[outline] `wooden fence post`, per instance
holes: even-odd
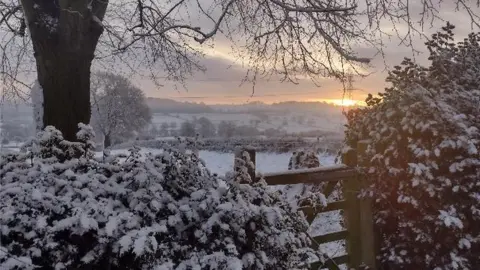
[[[372,199],[369,197],[364,197],[359,200],[360,212],[360,228],[362,236],[362,243],[361,247],[362,255],[362,259],[363,263],[371,269],[376,269],[376,254],[375,241],[374,226],[372,204]],[[368,166],[368,162],[363,158],[367,150],[368,145],[368,141],[360,141],[357,145],[357,161],[359,165],[364,166]],[[368,183],[366,183],[365,179],[361,179],[361,184],[360,188],[366,188]]]
[[[346,203],[345,214],[345,224],[348,232],[347,243],[347,252],[349,256],[349,268],[357,269],[362,263],[361,252],[361,242],[362,238],[361,231],[359,228],[360,218],[360,209],[357,196],[360,188],[358,178],[356,177],[344,179],[343,188],[343,192]],[[357,167],[357,155],[356,150],[352,149],[343,154],[343,163],[351,167]]]
[[[243,155],[244,152],[247,152],[249,156],[250,161],[253,166],[248,166],[248,163],[247,165],[248,173],[250,177],[252,182],[255,181],[256,177],[256,150],[252,147],[238,147],[235,151],[235,160],[234,162],[235,170],[237,170],[236,161],[237,159],[241,159],[245,161],[246,161]]]
[[[373,222],[372,203],[370,198],[359,198],[359,194],[364,187],[365,181],[360,174],[355,178],[345,180],[344,187],[344,194],[347,205],[346,212],[346,223],[349,234],[347,242],[347,249],[349,256],[349,267],[357,269],[363,265],[371,269],[376,269],[376,260],[375,239],[373,229]],[[352,149],[343,155],[343,163],[350,167],[354,167],[366,165],[365,160],[362,158],[367,148],[369,142],[361,141],[357,144],[357,149]]]

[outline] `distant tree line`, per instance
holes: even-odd
[[[243,137],[262,136],[260,135],[271,136],[283,136],[287,134],[286,131],[275,128],[271,128],[261,131],[258,128],[259,120],[254,120],[250,121],[250,125],[244,125],[246,124],[238,125],[232,121],[221,121],[217,126],[209,119],[205,117],[195,118],[191,120],[183,122],[178,126],[177,122],[173,122],[169,123],[165,122],[159,126],[151,125],[149,135],[151,137],[174,137],[176,136],[191,137],[199,136],[203,138],[212,138],[217,137],[222,138]]]
[[[1,140],[1,144],[6,144],[14,142],[19,143],[17,142],[22,142],[26,140],[33,135],[33,128],[29,125],[15,123],[14,121],[5,121],[1,126],[1,135],[0,133]]]
[[[153,113],[188,113],[192,114],[207,113],[211,113],[215,111],[206,104],[202,103],[181,102],[170,99],[154,98],[150,97],[146,99],[147,104]]]
[[[266,136],[266,138],[246,137],[233,137],[229,139],[223,138],[207,138],[199,140],[198,144],[196,144],[196,149],[209,151],[230,153],[235,151],[238,146],[243,146],[248,145],[253,147],[259,152],[287,153],[301,149],[308,149],[317,152],[324,152],[332,154],[336,154],[342,145],[342,138],[331,138],[327,140],[322,140],[320,143],[315,140],[310,140],[297,137],[283,136],[270,137]],[[170,147],[175,147],[182,142],[174,138],[169,139],[147,140],[139,140],[135,142],[135,145],[141,147],[157,149],[162,149]],[[122,149],[132,146],[131,142],[127,142],[127,143],[116,145],[115,148]]]

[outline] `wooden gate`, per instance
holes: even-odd
[[[309,223],[313,222],[318,214],[331,211],[342,210],[346,229],[341,231],[335,232],[313,237],[314,248],[318,248],[318,244],[323,244],[340,240],[345,240],[347,254],[342,256],[334,257],[323,263],[319,261],[311,264],[311,269],[327,268],[330,269],[339,269],[338,266],[342,264],[348,265],[348,269],[363,269],[361,268],[375,269],[375,254],[371,203],[369,199],[362,199],[358,197],[363,182],[355,167],[357,163],[357,153],[353,150],[344,155],[343,160],[345,164],[327,167],[318,168],[267,174],[260,176],[255,175],[254,171],[249,172],[258,180],[262,178],[270,185],[309,184],[318,184],[324,182],[328,182],[323,193],[328,197],[339,182],[342,187],[343,195],[343,200],[328,203],[325,207],[320,208],[308,207],[301,207]],[[247,149],[243,151],[249,152],[252,163],[255,163],[255,151],[251,149]],[[359,145],[358,149],[363,151],[364,145]]]

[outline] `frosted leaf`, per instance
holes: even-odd
[[[5,262],[0,262],[0,267],[7,270],[14,269],[22,269],[31,270],[35,269],[35,267],[32,263],[32,262],[31,258],[27,257],[8,257]],[[4,251],[0,252],[0,253],[4,253],[2,252]]]
[[[471,242],[468,240],[464,238],[460,239],[458,244],[459,248],[461,248],[470,249],[471,247]]]
[[[412,181],[412,187],[415,187],[419,185],[420,184],[420,180],[417,178],[413,178]]]
[[[166,263],[161,264],[163,265],[158,265],[154,266],[153,270],[174,270],[174,266],[175,266],[174,264],[170,262],[166,262]]]
[[[47,226],[47,221],[45,216],[41,216],[37,218],[36,227],[36,228],[42,230],[40,229],[45,229]]]
[[[120,249],[120,253],[122,253],[126,252],[130,249],[133,242],[132,237],[128,235],[124,235],[126,236],[121,237],[119,241]]]
[[[117,218],[112,216],[113,217],[110,217],[105,227],[105,229],[107,236],[112,236],[115,230],[117,230],[118,223]]]
[[[40,190],[36,189],[35,188],[32,192],[32,199],[37,201],[41,201],[42,199],[42,195]]]
[[[137,256],[141,256],[145,251],[146,247],[147,237],[143,235],[142,235],[134,241],[133,247],[133,251]]]
[[[453,173],[457,172],[458,168],[458,163],[454,163],[450,165],[449,170],[452,174]]]
[[[95,137],[95,133],[93,129],[94,128],[89,125],[83,124],[84,123],[80,123],[78,124],[79,130],[76,135],[79,140],[86,141],[92,139]]]
[[[95,260],[95,254],[92,252],[87,253],[84,257],[82,257],[81,261],[88,264],[89,263]]]
[[[478,150],[475,144],[471,142],[468,145],[468,153],[472,155],[474,155],[478,154]]]
[[[440,209],[440,214],[438,218],[444,222],[445,226],[450,227],[456,227],[460,229],[464,228],[463,227],[463,224],[461,220],[458,218],[445,211],[441,210]]]
[[[80,224],[82,228],[87,230],[92,229],[96,229],[98,228],[98,224],[97,223],[94,219],[90,217],[86,214],[82,214],[80,218]]]

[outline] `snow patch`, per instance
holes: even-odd
[[[31,99],[33,106],[33,116],[34,120],[35,128],[37,132],[42,130],[44,126],[43,122],[44,106],[44,102],[43,89],[37,79],[34,83],[33,87],[31,89]]]

